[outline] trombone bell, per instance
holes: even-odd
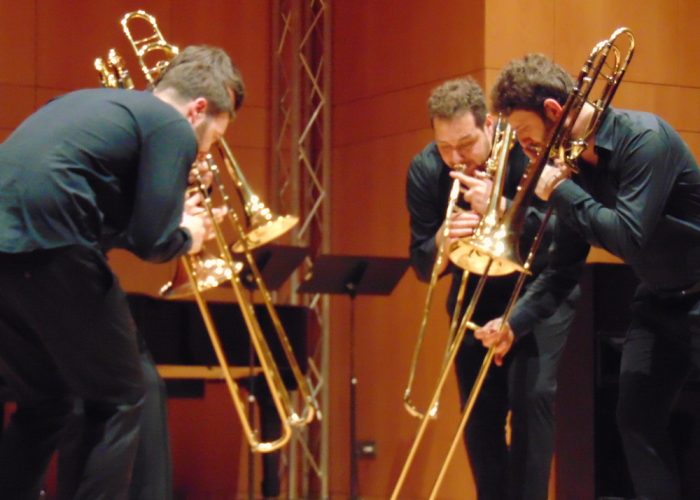
[[[456,266],[478,275],[483,275],[488,267],[488,276],[503,276],[517,272],[531,274],[523,263],[518,252],[518,244],[517,237],[513,231],[509,231],[504,224],[496,226],[485,224],[476,234],[469,238],[455,242],[450,250],[450,259]]]
[[[232,249],[234,253],[240,253],[244,252],[246,246],[250,250],[264,245],[275,240],[293,228],[298,223],[299,217],[292,215],[280,215],[274,216],[269,209],[265,208],[265,213],[253,218],[251,224],[252,229],[245,234],[246,245],[240,240],[233,245]]]
[[[192,270],[199,292],[204,292],[217,287],[225,283],[230,282],[234,275],[238,275],[244,267],[243,263],[239,262],[234,262],[233,269],[222,259],[206,253],[197,256],[193,259],[193,266]],[[179,260],[172,280],[163,285],[159,291],[160,296],[167,299],[179,299],[191,297],[193,292],[190,282],[181,260]]]

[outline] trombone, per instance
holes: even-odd
[[[443,249],[439,249],[432,269],[418,336],[411,362],[408,381],[403,397],[406,410],[413,416],[417,418],[424,418],[426,414],[419,410],[413,402],[412,397],[413,385],[415,378],[419,357],[428,323],[428,317],[432,306],[433,292],[437,282],[438,276],[443,264],[445,253]],[[457,202],[460,192],[460,181],[455,178],[451,187],[442,232],[443,238],[448,238],[449,234],[448,222],[455,211]],[[459,298],[463,297],[463,293],[466,286],[468,274],[463,272],[459,293]],[[438,402],[427,410],[430,418],[437,418]],[[466,168],[464,164],[455,165],[454,170],[461,172]],[[458,305],[454,310],[452,326],[460,308],[458,299]],[[448,349],[454,328],[451,328],[446,350]]]
[[[502,317],[502,325],[507,324],[530,268],[533,258],[539,247],[553,209],[549,207],[532,243],[526,261],[522,263],[517,252],[507,248],[517,248],[517,242],[523,231],[524,214],[533,194],[538,179],[547,163],[554,158],[558,158],[574,169],[577,160],[602,122],[602,116],[609,105],[626,71],[633,54],[635,45],[634,36],[628,28],[622,27],[614,31],[609,38],[596,44],[584,64],[563,108],[562,115],[554,129],[546,146],[534,161],[529,164],[521,179],[513,202],[496,226],[499,239],[491,241],[477,239],[469,243],[475,252],[487,256],[487,270],[492,262],[515,268],[520,274]],[[491,346],[488,350],[476,380],[470,392],[460,423],[430,494],[430,500],[435,498],[446,473],[447,468],[457,446],[494,356],[495,346]],[[572,137],[573,127],[585,106],[591,110],[586,127],[578,137]],[[391,498],[395,498],[403,480],[401,479]]]
[[[97,57],[94,62],[94,68],[98,71],[101,87],[114,88],[133,89],[134,85],[133,81],[125,65],[123,58],[113,48],[108,51],[108,55],[106,59]]]
[[[499,116],[494,131],[492,139],[492,147],[489,157],[486,162],[484,176],[493,180],[498,191],[490,197],[486,211],[477,231],[486,232],[487,228],[493,226],[493,221],[499,219],[501,210],[498,205],[502,192],[505,179],[505,169],[498,167],[505,165],[508,153],[513,143],[514,136],[504,119]],[[418,336],[411,362],[407,386],[404,392],[404,406],[411,415],[417,418],[422,418],[426,415],[418,409],[412,400],[413,385],[417,370],[418,360],[424,339],[428,321],[428,316],[431,309],[434,289],[446,256],[444,251],[438,251],[432,270]],[[479,262],[475,259],[469,260],[461,259],[459,263],[476,264],[469,266],[459,265],[463,269],[455,307],[452,315],[449,333],[444,355],[442,369],[444,369],[451,349],[455,348],[454,341],[470,272],[477,274],[482,274],[484,269],[483,262]],[[442,226],[442,236],[446,240],[449,234],[448,222],[457,209],[457,200],[460,193],[461,184],[459,180],[455,179],[451,186],[444,222]],[[431,418],[437,418],[439,402],[435,402],[435,406],[428,409]],[[459,164],[453,168],[457,171],[464,171],[465,165]],[[450,259],[455,251],[453,245],[450,250]],[[490,274],[494,275],[496,270],[492,269]],[[472,329],[477,325],[469,325]]]
[[[223,137],[218,143],[219,150],[234,184],[246,217],[246,226],[248,230],[244,234],[246,245],[251,250],[275,240],[289,231],[298,223],[298,217],[293,215],[278,215],[273,213],[252,190],[233,154],[227,143]],[[154,16],[142,10],[138,10],[124,15],[120,22],[124,33],[131,45],[137,57],[143,73],[149,84],[155,84],[172,58],[179,54],[179,47],[167,42],[160,31]],[[148,24],[152,33],[137,39],[131,31],[135,21],[143,21]],[[236,254],[243,251],[244,247],[243,242],[237,241],[232,249]],[[152,54],[163,56],[150,65],[147,60],[152,58]]]
[[[468,272],[464,270],[458,296],[458,302],[453,317],[451,330],[457,322],[460,323],[454,334],[451,333],[437,384],[426,412],[422,414],[417,411],[417,416],[421,416],[421,422],[409,452],[391,496],[392,500],[398,498],[430,419],[435,417],[435,413],[442,390],[450,372],[450,367],[454,362],[467,330],[477,330],[479,326],[471,321],[489,276],[493,276],[491,272],[493,259],[488,258],[474,266],[480,276],[475,289],[465,311],[458,321],[457,316],[461,311],[461,302]],[[487,161],[487,171],[495,181],[493,186],[486,212],[475,232],[486,231],[485,226],[491,224],[491,218],[500,218],[500,200],[503,192],[506,176],[507,160],[514,137],[509,124],[505,120],[499,119],[497,123],[491,152]],[[482,365],[483,376],[480,372],[477,382],[480,386],[485,378],[485,372]],[[460,188],[453,182],[451,195]],[[488,357],[489,361],[493,356],[494,349],[490,348]]]
[[[292,228],[299,219],[293,216],[276,217],[254,196],[227,145],[221,139],[219,146],[228,174],[233,180],[244,205],[251,229],[246,232],[230,202],[219,168],[208,154],[206,161],[215,181],[212,187],[221,197],[225,209],[225,219],[233,228],[238,238],[238,245],[244,255],[272,322],[284,353],[300,392],[304,405],[301,414],[296,411],[255,313],[254,307],[245,295],[239,276],[242,264],[233,260],[232,249],[226,241],[222,226],[214,216],[213,199],[198,170],[194,169],[197,182],[196,188],[202,196],[204,207],[214,223],[215,239],[220,256],[211,259],[205,252],[195,255],[185,255],[180,260],[181,268],[180,276],[186,276],[187,284],[173,281],[168,289],[181,295],[194,294],[236,410],[242,423],[248,443],[254,452],[268,453],[283,447],[292,436],[291,426],[302,426],[311,422],[316,412],[314,399],[303,375],[251,252],[252,248],[268,242]],[[230,374],[229,365],[208,307],[202,294],[206,290],[225,282],[231,284],[254,348],[270,390],[282,426],[282,435],[274,441],[261,442],[251,424],[237,384]],[[148,83],[154,83],[167,66],[170,58],[179,53],[178,48],[166,42],[157,26],[155,18],[142,10],[126,14],[121,21],[121,25],[137,56]],[[150,26],[153,34],[139,39],[133,38],[129,24],[136,19],[145,20]],[[153,52],[165,54],[166,59],[149,66],[144,58]]]

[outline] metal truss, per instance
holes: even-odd
[[[293,234],[294,244],[310,248],[310,257],[291,279],[288,302],[309,307],[312,317],[309,327],[308,341],[309,365],[308,376],[319,410],[317,420],[296,434],[287,455],[288,498],[329,498],[328,462],[329,424],[328,418],[329,396],[328,390],[330,326],[329,316],[330,304],[327,296],[300,295],[294,292],[317,256],[330,251],[330,100],[330,0],[275,0],[272,11],[272,35],[273,39],[271,117],[272,128],[271,192],[274,197],[271,201],[276,212],[298,215],[301,221]]]

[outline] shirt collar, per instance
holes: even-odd
[[[615,113],[613,107],[609,107],[603,112],[602,121],[596,133],[595,140],[595,149],[603,149],[609,151],[613,151],[613,133],[615,117]]]

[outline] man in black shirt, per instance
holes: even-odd
[[[600,246],[629,264],[641,282],[632,304],[633,319],[626,336],[621,363],[617,419],[636,493],[643,499],[680,499],[679,480],[667,427],[672,405],[692,367],[700,368],[700,172],[691,152],[675,130],[659,117],[648,113],[608,108],[596,134],[590,138],[578,162],[580,173],[573,176],[567,167],[558,163],[544,167],[535,194],[553,204],[559,223],[548,265],[520,300],[508,326],[500,336],[494,327],[498,321],[476,333],[487,346],[497,342],[499,354],[506,353],[513,339],[525,336],[535,322],[551,313],[577,279],[570,264],[584,261],[590,245]],[[534,159],[560,117],[573,82],[563,69],[544,56],[534,54],[508,63],[491,94],[495,109],[507,115],[526,153]],[[587,103],[572,128],[574,138],[589,124],[592,109]]]
[[[196,206],[196,197],[184,203],[189,169],[223,134],[241,99],[242,81],[227,57],[218,57],[218,66],[203,60],[190,61],[167,73],[151,93],[109,89],[81,90],[53,100],[24,121],[0,147],[0,331],[0,371],[17,396],[17,409],[0,443],[0,498],[38,498],[42,477],[76,399],[82,400],[85,414],[85,432],[81,443],[82,473],[73,498],[123,498],[126,494],[137,444],[144,390],[137,338],[125,296],[106,262],[105,251],[115,247],[126,248],[145,260],[160,262],[200,250],[205,239],[211,236],[211,223]]]
[[[501,367],[493,367],[486,379],[465,432],[465,442],[480,499],[522,499],[543,500],[547,498],[549,475],[554,442],[554,423],[553,408],[556,389],[556,371],[574,314],[576,290],[554,316],[537,324],[536,333],[517,346]],[[454,240],[470,236],[486,209],[491,190],[491,181],[477,175],[489,156],[494,123],[487,111],[483,93],[477,83],[469,78],[445,82],[434,90],[428,102],[429,114],[435,137],[412,161],[408,172],[406,193],[411,227],[410,257],[412,265],[419,279],[428,282],[438,252],[445,252]],[[502,314],[514,289],[515,275],[488,279],[473,319],[478,323]],[[487,351],[468,334],[457,356],[455,366],[462,404],[466,400]],[[512,196],[528,160],[517,144],[510,153],[505,195]],[[458,177],[465,191],[462,206],[449,221],[444,221],[451,183]],[[531,207],[526,214],[526,228],[521,245],[525,252],[542,220],[542,211]],[[463,271],[450,263],[442,272],[452,274],[452,284],[448,299],[448,311],[453,312]],[[512,435],[510,447],[506,443],[507,415],[510,410]],[[466,304],[478,280],[478,276],[470,276]],[[466,173],[460,174],[452,169],[458,164],[466,165]],[[449,241],[443,241],[444,223],[449,225]],[[539,259],[534,266],[535,270],[543,267],[544,263]]]

